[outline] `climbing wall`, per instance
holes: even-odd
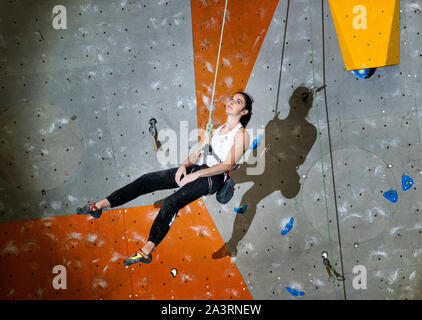
[[[54,298],[121,299],[250,299],[251,295],[232,259],[212,260],[212,253],[223,245],[222,239],[201,200],[185,208],[191,218],[167,237],[167,258],[180,256],[168,266],[162,243],[150,266],[138,265],[127,270],[121,262],[145,242],[152,222],[158,211],[151,203],[158,206],[171,191],[158,191],[138,198],[121,210],[109,210],[99,221],[74,215],[76,207],[94,199],[99,199],[137,178],[144,173],[177,165],[188,156],[182,152],[159,163],[149,133],[149,118],[158,118],[157,129],[171,129],[179,137],[181,144],[196,144],[198,136],[192,141],[182,134],[188,129],[195,129],[197,120],[195,92],[194,88],[202,83],[200,74],[195,75],[193,39],[198,50],[200,36],[190,22],[205,24],[216,19],[211,11],[205,9],[205,16],[190,8],[188,1],[182,6],[175,2],[134,1],[105,5],[94,2],[67,5],[69,30],[51,31],[48,18],[54,4],[32,3],[36,22],[26,28],[38,29],[31,43],[19,41],[25,32],[21,27],[19,12],[25,11],[22,4],[2,4],[2,12],[9,12],[9,17],[2,21],[3,29],[11,29],[10,35],[1,35],[2,47],[11,47],[20,54],[3,58],[2,92],[5,103],[2,112],[2,175],[3,190],[1,202],[2,236],[2,297],[8,299]],[[264,1],[253,7],[242,19],[242,23],[255,16],[255,10],[261,10],[257,26],[244,31],[253,31],[257,38],[250,38],[248,44],[254,44],[252,50],[241,52],[245,60],[233,61],[231,67],[243,66],[243,72],[231,76],[235,86],[245,85],[275,8],[275,3]],[[67,270],[67,289],[53,290],[54,266],[64,266]],[[226,23],[232,32],[241,25],[238,19]],[[231,4],[228,17],[241,7],[241,1]],[[206,53],[209,59],[216,60],[216,50]],[[167,149],[165,136],[158,135],[161,145]],[[235,32],[225,41],[234,41],[233,36],[245,36]],[[216,236],[215,246],[205,239]],[[213,270],[222,270],[213,281]],[[180,254],[177,253],[176,241],[180,241]],[[194,217],[202,215],[208,222]],[[140,272],[132,276],[131,271]]]
[[[318,154],[317,133],[311,99],[306,103],[301,103],[301,97],[312,85],[312,72],[308,9],[307,1],[279,1],[274,16],[246,88],[255,98],[255,113],[248,125],[256,136],[258,129],[263,129],[265,138],[265,171],[258,175],[247,175],[247,169],[254,168],[256,164],[246,164],[232,174],[237,184],[235,196],[231,202],[218,208],[219,204],[209,199],[205,200],[208,208],[215,206],[215,210],[209,210],[222,235],[231,256],[235,256],[235,260],[253,296],[265,299],[277,300],[302,299],[343,299],[343,283],[332,283],[328,281],[328,275],[322,263],[321,252],[330,249],[324,216],[319,226],[314,224],[314,212],[310,211],[317,204],[323,202],[323,198],[315,196],[322,190],[320,175],[307,177],[308,172],[313,165],[318,169]],[[315,65],[321,65],[321,34],[315,30]],[[339,271],[340,264],[338,244],[333,241],[334,267]],[[281,232],[293,216],[294,220],[292,229],[283,236]],[[321,7],[313,4],[313,17],[317,22],[321,12]],[[247,210],[242,214],[235,214],[234,209],[242,206],[248,204]],[[285,288],[289,287],[299,292],[303,292],[305,296],[295,296]],[[215,255],[224,260],[225,251],[220,249]],[[311,192],[305,189],[308,180],[313,183]],[[322,133],[323,144],[326,145],[327,134]],[[280,67],[282,61],[282,71],[279,89]],[[319,94],[317,101],[320,105],[323,101]],[[333,225],[332,237],[336,237],[336,231]],[[330,216],[334,225],[336,217]],[[276,107],[278,91],[279,99]]]
[[[70,2],[67,6],[67,30],[54,30],[51,25],[51,12],[56,3],[29,1],[25,3],[0,3],[2,30],[0,44],[2,48],[0,97],[2,102],[1,137],[0,222],[47,217],[74,213],[79,204],[103,197],[147,172],[175,166],[180,162],[177,155],[159,163],[149,130],[149,119],[157,118],[156,131],[173,130],[178,147],[182,130],[196,128],[195,76],[193,63],[192,30],[190,6],[181,6],[173,1],[134,1],[105,4],[100,1]],[[149,204],[169,194],[163,191],[142,196],[129,205]],[[33,19],[27,20],[27,6],[31,7]],[[159,137],[165,147],[166,137]],[[170,115],[177,112],[177,118]],[[189,143],[197,142],[195,137]]]
[[[421,75],[420,53],[422,1],[400,1],[400,64],[377,69],[370,79],[359,79],[342,70],[339,63],[340,53],[334,28],[328,29],[328,40],[326,49],[330,56],[326,58],[327,105],[333,125],[331,129],[334,175],[340,181],[336,191],[345,274],[350,280],[346,282],[346,291],[348,299],[420,299],[422,295],[421,276],[420,272],[422,240],[422,230],[420,208],[420,177],[421,145],[419,123],[418,85]],[[356,274],[350,273],[355,265],[366,266],[368,273],[367,290],[355,290],[351,281]],[[410,176],[414,182],[413,186],[405,192],[402,187],[402,174]],[[398,194],[398,201],[393,203],[382,196],[388,190],[396,190]],[[329,14],[327,28],[332,24]]]
[[[244,90],[254,97],[253,115],[247,127],[252,138],[264,134],[257,157],[266,170],[256,175],[247,172],[258,163],[246,163],[231,175],[236,183],[235,196],[223,206],[212,196],[205,196],[182,209],[164,241],[153,252],[153,263],[123,266],[123,260],[144,243],[163,199],[176,190],[163,190],[143,195],[120,207],[105,211],[100,219],[75,215],[77,206],[102,198],[147,172],[174,167],[188,156],[181,146],[193,147],[201,138],[199,134],[184,135],[197,128],[205,129],[208,120],[224,7],[222,0],[101,2],[93,1],[67,3],[68,30],[54,30],[51,26],[51,10],[56,3],[48,1],[4,2],[0,3],[0,114],[0,298],[5,299],[290,299],[422,299],[422,234],[420,189],[421,159],[421,94],[422,0],[400,0],[400,64],[380,68],[368,79],[358,79],[346,69],[328,0],[252,1],[229,0],[212,114],[214,129],[225,121],[224,100],[235,91]],[[149,119],[157,119],[156,129],[173,131],[157,138],[166,152],[176,144],[177,153],[159,161],[149,131]],[[54,289],[55,265],[66,268],[67,289]],[[363,266],[367,274],[366,289],[355,288],[353,267]],[[325,251],[334,270],[345,276],[345,281],[330,279],[321,254]],[[415,182],[406,192],[401,183],[403,173]],[[389,190],[397,190],[398,202],[390,201],[382,195]],[[325,86],[312,98],[310,88]],[[291,229],[285,228],[293,217]]]
[[[255,130],[265,128],[265,172],[259,176],[247,176],[245,166],[232,174],[237,183],[235,196],[229,204],[221,206],[212,199],[204,199],[210,212],[241,272],[253,296],[268,299],[418,299],[422,297],[420,271],[422,234],[419,186],[421,150],[418,100],[421,72],[419,43],[421,39],[419,30],[422,1],[401,1],[400,26],[401,55],[400,64],[378,69],[370,79],[359,79],[346,70],[328,2],[312,1],[312,46],[308,1],[280,1],[249,80],[246,90],[254,94],[256,112],[247,126]],[[302,93],[313,86],[312,64],[315,65],[316,87],[326,84],[326,89],[319,92],[311,108],[301,100]],[[345,281],[330,281],[321,255],[326,250],[332,267],[345,277]],[[355,289],[352,282],[359,273],[352,270],[357,266],[366,267],[366,289]],[[401,181],[403,173],[414,179],[413,187],[404,192]],[[397,190],[399,199],[395,204],[382,196],[387,190]],[[293,216],[293,227],[285,236],[280,233]],[[248,204],[247,212],[239,216],[233,209]],[[295,296],[286,290],[287,286],[303,292],[305,296]],[[220,258],[227,252],[219,250]]]
[[[171,232],[154,255],[153,261],[149,264],[135,264],[125,268],[122,261],[145,243],[151,225],[159,208],[148,206],[109,210],[98,220],[88,216],[71,215],[5,223],[0,225],[0,239],[2,246],[0,266],[1,272],[0,299],[97,299],[140,300],[151,299],[168,300],[191,299],[252,299],[235,264],[231,260],[219,261],[212,261],[211,252],[223,243],[202,201],[198,200],[182,209],[174,223],[175,231]],[[54,271],[55,266],[64,266],[66,281],[61,280],[62,287],[53,284],[55,277],[64,276],[62,272]],[[223,272],[209,272],[214,269]]]

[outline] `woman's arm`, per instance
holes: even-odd
[[[248,147],[250,142],[249,133],[245,130],[239,130],[236,134],[234,138],[234,143],[229,153],[224,161],[216,165],[209,168],[202,169],[195,172],[199,177],[204,177],[216,175],[226,172],[231,170],[235,164],[242,156]]]

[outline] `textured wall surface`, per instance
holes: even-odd
[[[229,0],[216,88],[215,108],[212,112],[214,129],[225,121],[224,99],[236,90],[245,90],[254,97],[253,114],[247,128],[254,139],[260,132],[264,136],[255,153],[266,169],[256,176],[247,172],[258,165],[246,163],[231,174],[236,183],[234,199],[222,206],[213,196],[205,196],[182,209],[164,242],[155,250],[153,264],[123,268],[122,260],[143,244],[162,200],[174,191],[164,190],[142,195],[118,209],[107,210],[99,220],[74,215],[77,207],[90,201],[97,201],[145,173],[176,166],[188,156],[178,147],[195,145],[200,137],[195,133],[188,138],[185,133],[207,125],[224,5],[222,0],[102,2],[89,1],[65,3],[68,18],[66,31],[51,28],[51,12],[55,3],[49,1],[1,2],[0,25],[0,298],[5,299],[274,299],[422,299],[422,230],[420,178],[422,172],[421,135],[422,108],[420,104],[422,68],[422,0],[400,0],[400,64],[377,68],[369,79],[360,79],[346,71],[328,0],[311,0],[311,19],[307,0],[253,1]],[[164,164],[158,160],[149,131],[149,119],[157,118],[157,130],[172,129],[177,139],[177,155]],[[52,289],[53,266],[65,265],[68,279],[68,290]],[[342,281],[330,281],[320,253],[327,250],[332,267],[346,278]],[[354,289],[354,266],[365,266],[367,273],[367,289]],[[415,181],[409,191],[402,190],[401,179],[404,173]],[[382,196],[390,188],[398,191],[398,200],[395,204]],[[280,232],[292,216],[293,228],[284,236]],[[306,292],[304,296],[293,296],[285,286]],[[312,98],[310,87],[327,85]],[[237,213],[235,209],[247,204],[245,213]],[[168,143],[161,135],[160,144],[167,149]],[[169,271],[178,269],[174,278]]]

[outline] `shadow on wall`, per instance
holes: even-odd
[[[241,200],[241,204],[247,203],[249,208],[243,213],[238,213],[235,219],[231,239],[217,251],[213,253],[213,258],[218,259],[228,256],[237,256],[237,246],[249,229],[256,212],[257,204],[263,199],[278,189],[285,198],[292,199],[300,192],[300,178],[297,172],[299,165],[303,164],[317,137],[317,131],[314,125],[308,122],[306,118],[313,103],[313,93],[311,89],[301,86],[295,89],[289,100],[290,112],[285,119],[279,120],[277,111],[274,119],[270,120],[265,128],[265,141],[266,145],[265,160],[265,171],[260,175],[247,175],[247,168],[257,166],[245,163],[241,165],[239,169],[233,171],[231,175],[235,183],[254,182],[253,186],[244,194]]]

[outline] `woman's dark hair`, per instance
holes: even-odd
[[[246,128],[246,126],[248,123],[251,117],[252,113],[252,105],[254,101],[253,100],[248,94],[242,91],[239,91],[234,94],[240,94],[244,97],[245,101],[245,105],[244,109],[248,110],[249,112],[245,115],[243,115],[240,119],[240,123],[242,124],[243,128]]]

